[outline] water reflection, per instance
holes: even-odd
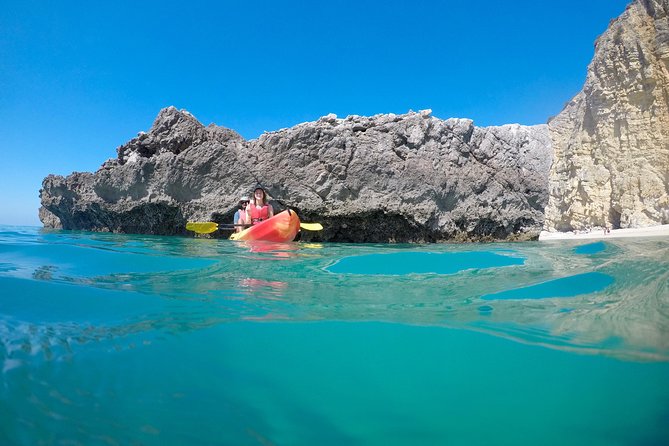
[[[284,295],[289,283],[278,281],[269,281],[260,279],[246,278],[240,281],[240,287],[250,295],[257,295],[260,291],[261,296],[265,296],[265,291],[272,297],[264,297],[267,298],[278,300]]]
[[[481,297],[484,300],[513,299],[537,299],[573,297],[586,294],[590,294],[603,291],[614,282],[614,278],[606,274],[599,272],[590,272],[556,279],[523,287],[507,290],[492,294],[485,295]]]
[[[57,271],[57,267],[53,265],[44,265],[37,268],[33,273],[33,278],[37,280],[53,280],[53,274]]]
[[[379,254],[369,254],[357,256],[348,256],[338,260],[325,269],[330,272],[341,274],[378,275],[436,274],[452,274],[471,269],[479,269],[517,265],[523,265],[524,259],[520,257],[513,257],[513,252],[503,255],[488,251],[467,251],[442,253],[432,252],[395,252]]]
[[[256,259],[287,259],[296,256],[297,252],[300,248],[298,244],[293,242],[278,242],[256,241],[244,241],[239,243],[247,249],[250,253],[261,254],[266,254],[263,256],[257,256]]]

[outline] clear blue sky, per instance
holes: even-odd
[[[95,171],[105,159],[116,156],[116,148],[149,127],[160,109],[170,105],[190,111],[205,125],[211,122],[234,129],[248,139],[335,112],[338,116],[395,113],[430,108],[437,118],[472,118],[477,126],[544,123],[581,89],[594,49],[594,41],[625,8],[627,0],[539,0],[417,1],[223,1],[54,1],[0,0],[0,224],[38,225],[39,190],[43,177],[50,173],[67,175],[73,171]]]

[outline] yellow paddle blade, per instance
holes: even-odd
[[[305,230],[312,231],[319,231],[323,229],[323,226],[319,223],[300,223],[300,227]]]
[[[236,233],[232,233],[229,238],[231,240],[237,240],[242,233],[240,232]]]
[[[312,249],[319,249],[323,248],[323,245],[318,243],[304,243],[302,246],[302,247]]]
[[[218,224],[214,222],[188,222],[186,225],[186,229],[197,233],[204,234],[212,233],[218,229]]]

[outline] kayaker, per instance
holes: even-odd
[[[239,202],[238,206],[238,210],[235,212],[233,220],[234,221],[234,225],[238,225],[247,224],[247,214],[246,209],[250,201],[247,197],[242,197]],[[239,232],[245,228],[239,226],[235,226],[235,232]]]
[[[262,186],[258,185],[254,190],[253,197],[250,204],[246,208],[246,219],[247,223],[251,223],[253,226],[272,217],[273,215],[273,209],[267,200],[267,195]]]

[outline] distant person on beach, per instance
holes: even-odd
[[[257,185],[254,191],[253,197],[250,204],[246,208],[247,223],[255,225],[272,217],[273,215],[273,208],[268,202],[266,193],[262,186]]]
[[[233,219],[234,225],[242,225],[247,224],[247,214],[246,209],[250,201],[247,197],[242,197],[239,202],[238,209],[235,213]],[[244,228],[241,226],[235,226],[235,232],[240,232]]]

